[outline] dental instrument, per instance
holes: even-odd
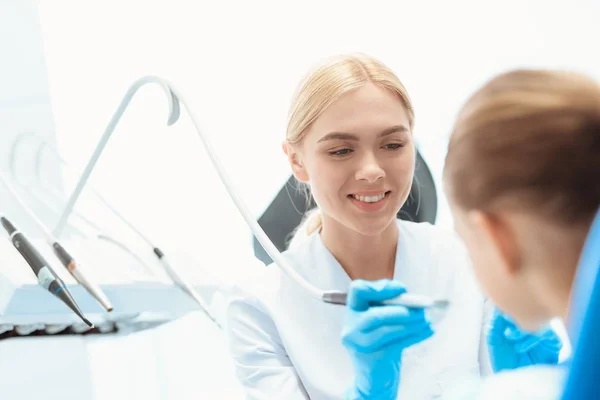
[[[109,300],[99,286],[85,275],[74,258],[71,256],[54,235],[52,235],[42,222],[37,218],[35,214],[25,203],[5,177],[0,172],[0,181],[12,195],[19,205],[37,225],[43,233],[48,243],[52,248],[55,255],[61,263],[75,279],[79,283],[93,296],[106,311],[111,312],[113,308]]]
[[[0,223],[9,235],[9,238],[13,245],[26,261],[33,271],[38,279],[39,284],[45,289],[58,298],[76,313],[88,326],[93,327],[93,325],[83,314],[64,283],[53,270],[48,263],[22,233],[4,216],[0,216]]]
[[[436,300],[423,295],[407,293],[403,293],[394,298],[376,303],[375,305],[395,305],[410,308],[421,308],[426,309],[430,308],[445,309],[451,304],[446,300]],[[337,292],[323,293],[323,301],[331,304],[340,305],[347,305],[347,293]]]

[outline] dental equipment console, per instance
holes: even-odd
[[[121,284],[105,275],[107,279],[98,279],[101,289],[112,303],[113,309],[111,313],[102,312],[97,301],[92,301],[93,297],[86,295],[82,284],[70,286],[70,291],[84,314],[96,325],[111,322],[139,320],[146,324],[175,318],[188,312],[200,310],[206,313],[213,321],[205,303],[192,285],[188,284],[171,264],[167,263],[163,251],[151,244],[154,257],[161,267],[154,270],[155,276],[145,276],[128,284]],[[65,229],[69,218],[100,156],[132,98],[141,87],[148,83],[158,84],[167,95],[169,110],[167,125],[173,125],[180,117],[180,103],[184,105],[211,161],[228,193],[257,240],[280,269],[315,298],[330,304],[345,304],[346,293],[319,289],[302,278],[280,253],[244,203],[218,159],[206,135],[201,132],[197,117],[187,105],[182,94],[174,85],[159,77],[149,76],[138,79],[130,87],[110,121],[66,204],[52,234],[58,240]],[[47,324],[73,323],[73,316],[68,317],[54,304],[46,304],[43,315],[36,314],[37,307],[47,301],[42,291],[28,288],[17,293],[22,276],[4,277],[0,275],[0,285],[12,290],[12,297],[0,296],[0,334],[3,326],[43,322]],[[435,307],[444,308],[449,304],[444,300],[435,300],[419,295],[405,294],[395,301],[409,307]],[[108,256],[103,250],[104,262],[103,269],[115,262],[115,254]],[[76,283],[70,276],[64,281]],[[0,257],[8,252],[0,250]]]
[[[162,270],[153,253],[140,254],[154,270],[152,275],[126,252],[99,240],[60,240],[71,249],[86,267],[86,271],[111,302],[113,309],[110,313],[63,267],[50,246],[44,240],[20,233],[13,235],[13,241],[0,240],[0,339],[22,336],[33,336],[61,334],[104,334],[116,332],[133,332],[150,328],[176,319],[198,309],[197,303],[174,284]],[[62,283],[61,287],[67,290],[83,315],[95,328],[83,323],[82,319],[45,288],[41,286],[34,268],[37,265],[47,266]],[[194,285],[194,289],[205,296],[214,292],[217,286],[212,281],[201,285]],[[24,236],[28,236],[27,248],[35,251],[38,257],[32,260],[38,264],[31,264],[22,252]],[[192,264],[196,261],[184,254],[178,254],[173,262]],[[2,221],[4,226],[6,219],[17,231],[18,227],[15,219],[5,215]],[[9,229],[0,228],[10,238]]]

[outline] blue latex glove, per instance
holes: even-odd
[[[405,292],[405,288],[400,282],[385,279],[377,281],[356,280],[351,283],[348,294],[345,319],[342,334],[342,342],[350,354],[355,374],[355,380],[346,393],[346,399],[377,399],[381,400],[396,399],[399,385],[401,356],[404,349],[428,338],[433,335],[433,331],[425,315],[423,310],[411,309],[396,305],[375,306],[374,303],[393,298]]]
[[[529,333],[519,329],[515,323],[507,316],[502,313],[497,309],[494,309],[490,328],[487,333],[487,341],[493,370],[496,372],[537,364],[557,364],[562,346],[562,342],[557,334],[549,327],[534,333]]]

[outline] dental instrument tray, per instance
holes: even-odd
[[[103,334],[126,330],[133,331],[147,329],[178,318],[188,313],[200,310],[198,303],[171,280],[151,251],[128,253],[110,243],[95,239],[64,241],[75,252],[86,274],[97,283],[112,303],[114,309],[108,313],[69,273],[52,253],[52,249],[42,241],[31,240],[56,273],[65,283],[83,313],[95,326],[91,329],[83,324],[78,316],[62,302],[42,287],[26,262],[8,240],[0,240],[0,340],[11,337],[62,334]],[[191,279],[192,286],[208,305],[218,286],[214,281],[196,276],[197,280]],[[197,263],[179,252],[172,252],[173,260],[180,271],[188,272],[199,269]]]

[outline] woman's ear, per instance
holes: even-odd
[[[309,178],[305,168],[299,157],[299,153],[295,147],[287,141],[282,142],[282,148],[287,157],[295,177],[298,181],[306,183],[309,181]]]
[[[508,219],[479,210],[469,211],[468,218],[469,222],[475,234],[480,236],[480,238],[486,242],[485,247],[495,252],[495,256],[501,261],[506,273],[511,276],[515,275],[520,271],[522,264],[522,255],[516,241],[516,236],[513,231],[514,227],[510,223]]]

